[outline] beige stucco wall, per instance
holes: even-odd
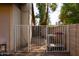
[[[20,46],[19,47],[20,41],[20,32],[19,28],[17,29],[16,29],[18,24],[19,26],[20,24],[20,19],[21,19],[20,15],[20,11],[16,5],[14,4],[12,4],[11,14],[10,19],[11,20],[10,23],[11,24],[10,27],[10,50],[13,50],[19,48]]]
[[[21,24],[23,25],[21,34],[21,38],[22,40],[21,39],[22,44],[20,45],[24,46],[28,45],[29,47],[28,43],[29,45],[31,38],[31,12],[32,14],[31,9],[31,5],[32,4],[28,3],[24,5],[23,5],[21,9],[22,9],[21,16],[22,14],[22,19]]]
[[[1,27],[0,32],[0,43],[3,38],[7,43],[7,45],[10,53],[10,51],[15,51],[18,47],[18,49],[22,47],[20,46],[26,46],[26,43],[30,43],[32,31],[31,33],[31,13],[32,13],[31,9],[31,5],[32,4],[29,3],[25,4],[25,5],[21,7],[21,11],[15,4],[0,4],[0,29]],[[26,30],[21,29],[23,30],[21,31],[20,26],[17,26],[17,25],[25,25],[24,29]],[[30,46],[29,44],[28,46]]]
[[[10,34],[9,29],[10,31],[9,27],[10,29],[10,23],[9,25],[10,21],[9,23],[10,19],[10,8],[11,10],[10,4],[0,4],[0,44],[7,44],[7,48],[9,49],[9,44],[10,35],[9,32]]]
[[[10,43],[10,50],[12,50],[17,51],[15,50],[25,47],[23,46],[27,47],[25,46],[31,46],[27,44],[30,43],[31,37],[31,26],[30,28],[31,22],[31,4],[25,4],[21,6],[21,9],[20,9],[14,4],[12,5],[11,16],[11,22],[10,20],[11,25],[10,28],[11,26],[10,31],[11,29],[10,34],[10,38],[11,36]]]

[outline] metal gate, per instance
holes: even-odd
[[[31,52],[45,52],[47,49],[47,37],[46,36],[47,32],[45,31],[47,31],[46,26],[42,25],[43,26],[32,26],[32,33],[31,46]]]
[[[64,25],[60,26],[51,26],[47,27],[47,51],[50,52],[69,52],[69,29],[67,25]]]
[[[39,26],[35,26],[23,25],[19,25],[15,27],[15,51],[19,51],[20,49],[20,51],[29,52],[65,52],[69,51],[69,39],[68,35],[69,37],[69,31],[68,33],[69,29],[68,26],[65,25],[61,26],[48,26],[44,25],[46,26],[43,25]]]

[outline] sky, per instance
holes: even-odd
[[[60,12],[61,8],[61,6],[64,4],[60,3],[57,3],[57,7],[55,11],[53,12],[49,7],[49,15],[51,23],[51,25],[56,25],[56,23],[60,20],[59,17]],[[39,13],[35,3],[34,4],[34,13],[35,15]],[[37,22],[38,22],[38,21],[37,20]]]

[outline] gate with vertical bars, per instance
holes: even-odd
[[[44,25],[36,26],[22,25],[17,25],[15,28],[15,52],[18,52],[20,50],[25,49],[22,51],[27,52],[68,52],[69,50],[69,36],[68,38],[69,34],[68,32],[69,30],[69,29],[67,25],[54,26],[50,26]]]

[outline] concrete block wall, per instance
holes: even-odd
[[[76,25],[75,24],[73,25],[69,25],[69,37],[70,43],[69,41],[70,45],[70,55],[76,55]]]
[[[76,55],[78,55],[79,57],[79,24],[76,24]]]
[[[78,55],[79,57],[79,24],[72,24],[74,25],[69,25],[69,32],[70,34],[69,35],[70,39],[69,37],[70,43],[69,41],[70,45],[70,55],[75,56],[77,56]]]

